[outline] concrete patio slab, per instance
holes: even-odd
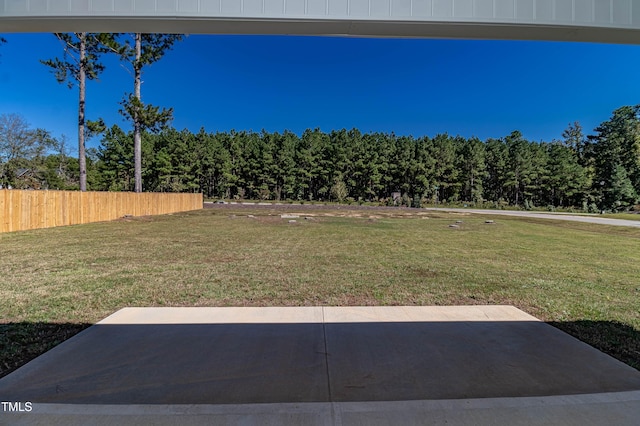
[[[581,394],[640,390],[640,373],[630,367],[610,361],[610,357],[544,323],[536,321],[508,322],[464,321],[460,322],[430,322],[336,323],[326,324],[327,352],[330,356],[329,379],[332,401],[388,401],[520,397]]]
[[[111,404],[193,404],[222,403],[226,404],[329,401],[328,384],[322,323],[298,324],[99,324],[57,347],[0,381],[0,395],[5,398],[5,385],[11,390],[11,397],[16,400],[38,403]]]
[[[324,323],[331,323],[404,322],[459,322],[470,321],[474,322],[483,321],[495,322],[508,321],[516,322],[529,321],[539,322],[538,319],[512,306],[494,305],[489,306],[483,305],[473,306],[404,306],[327,307],[323,307]]]
[[[241,308],[229,307],[222,307],[210,308],[204,307],[192,308],[188,307],[148,308],[124,308],[97,323],[98,325],[157,324],[275,324],[298,323],[323,323],[323,307],[245,307]]]
[[[276,308],[126,308],[114,314],[0,380],[0,401],[30,402],[33,408],[28,412],[0,411],[0,424],[316,424],[320,425],[431,424],[636,424],[640,414],[640,372],[511,306],[469,306],[465,307],[298,307]]]

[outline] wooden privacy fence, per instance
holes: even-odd
[[[0,232],[7,232],[70,225],[113,220],[129,215],[135,216],[156,215],[201,209],[203,205],[203,194],[104,192],[14,190],[13,190],[0,190]]]

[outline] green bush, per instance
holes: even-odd
[[[421,208],[422,204],[421,202],[421,198],[419,195],[415,195],[413,199],[412,206],[412,207],[417,208]]]

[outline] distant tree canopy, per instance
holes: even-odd
[[[300,136],[287,131],[283,133],[249,132],[209,133],[202,129],[197,133],[167,129],[157,134],[143,134],[143,177],[145,187],[152,191],[199,191],[210,197],[309,201],[366,201],[392,203],[392,193],[399,192],[407,206],[433,202],[461,202],[478,204],[513,205],[529,208],[542,206],[575,207],[586,210],[626,210],[640,201],[640,106],[620,108],[595,130],[596,134],[585,137],[579,123],[571,124],[563,134],[563,140],[542,143],[527,141],[518,130],[503,138],[483,141],[444,134],[419,138],[380,133],[362,133],[356,129],[331,131],[307,130]],[[115,126],[105,132],[98,154],[96,188],[106,190],[132,190],[132,135]]]
[[[142,176],[144,188],[149,191],[180,192],[200,192],[211,198],[272,200],[373,202],[391,205],[399,203],[416,207],[429,203],[464,203],[497,207],[511,205],[527,209],[537,207],[572,207],[589,211],[607,210],[624,211],[640,203],[640,106],[619,108],[589,136],[585,136],[580,125],[576,122],[566,129],[561,140],[549,142],[531,142],[516,130],[503,138],[486,140],[441,134],[431,137],[398,136],[392,133],[361,133],[358,129],[330,131],[307,130],[299,136],[289,131],[281,133],[236,131],[211,133],[202,129],[196,133],[168,128],[156,133],[142,132]],[[135,187],[133,133],[114,126],[104,131],[100,147],[90,153],[88,161],[88,179],[90,190],[132,191]],[[70,159],[59,153],[50,155],[43,164],[42,188],[73,187],[74,166]],[[402,194],[394,200],[393,193]]]
[[[208,133],[203,130],[195,134],[185,130],[168,129],[158,134],[144,134],[142,146],[145,160],[143,171],[144,186],[152,191],[203,192],[206,197],[312,201],[359,201],[392,202],[391,194],[398,191],[409,204],[443,202],[496,203],[535,206],[582,206],[583,202],[595,200],[576,150],[561,142],[537,143],[526,141],[518,131],[502,139],[483,142],[475,138],[468,139],[441,134],[433,138],[427,137],[416,138],[379,133],[364,134],[355,129],[326,132],[307,130],[300,137],[292,133],[244,132]],[[106,131],[98,155],[99,181],[96,186],[103,190],[132,190],[132,135],[115,126]]]

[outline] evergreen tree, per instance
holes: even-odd
[[[296,164],[295,157],[298,141],[297,136],[291,132],[285,131],[286,132],[275,140],[275,169],[276,171],[274,192],[276,200],[289,199],[293,197],[295,186]]]
[[[506,145],[503,140],[495,139],[489,139],[486,143],[486,165],[487,174],[486,183],[484,186],[484,194],[483,198],[499,203],[507,198],[507,172],[508,150]]]
[[[622,107],[614,111],[612,117],[596,128],[597,134],[590,138],[595,173],[593,186],[595,192],[599,194],[600,209],[620,209],[638,202],[633,195],[640,193],[640,120],[638,116],[640,109],[640,105]],[[627,189],[627,179],[633,191]]]
[[[101,142],[101,146],[98,151],[98,168],[100,175],[97,183],[100,190],[117,191],[132,191],[134,184],[133,138],[131,134],[127,134],[120,128],[114,125],[103,133]]]
[[[411,137],[402,136],[397,138],[395,144],[396,148],[393,160],[393,181],[395,185],[393,189],[393,193],[398,191],[403,195],[407,195],[409,198],[409,194],[413,192],[413,185],[414,181],[413,176],[416,151],[415,148],[415,140]]]
[[[603,205],[615,211],[622,211],[626,210],[631,206],[638,203],[639,198],[638,194],[633,186],[625,168],[620,164],[616,164],[613,168],[612,174],[610,178],[610,183],[603,192]]]
[[[100,56],[108,51],[107,44],[113,43],[113,34],[81,33],[58,33],[54,34],[61,43],[64,51],[63,59],[58,58],[40,61],[41,63],[51,68],[54,73],[56,80],[60,83],[66,82],[70,88],[77,84],[79,97],[78,104],[78,151],[80,183],[80,191],[87,191],[87,179],[85,143],[87,124],[85,117],[86,103],[86,80],[96,80],[104,69],[104,65],[100,61]]]
[[[459,142],[457,150],[458,151],[456,169],[459,170],[459,185],[461,186],[462,200],[476,203],[482,202],[484,189],[483,188],[484,180],[487,175],[485,159],[486,154],[485,145],[477,138],[472,138],[466,141],[460,138],[456,138]]]
[[[447,134],[439,134],[432,140],[431,149],[431,156],[434,160],[434,181],[438,188],[439,194],[438,198],[443,201],[457,201],[459,198],[459,192],[460,186],[458,180],[458,170],[455,166],[457,161],[455,139]]]
[[[519,205],[524,202],[525,196],[530,194],[530,185],[532,181],[536,176],[532,155],[532,150],[528,141],[525,140],[519,131],[515,131],[505,138],[506,147],[508,154],[505,181],[506,190],[509,195],[510,201],[513,205]]]
[[[329,198],[330,183],[325,181],[327,172],[321,167],[319,167],[324,143],[323,142],[324,134],[318,129],[312,130],[306,130],[303,134],[299,142],[295,155],[295,162],[297,166],[295,181],[295,187],[294,195],[297,200],[316,200],[321,197]]]
[[[413,201],[412,205],[421,204],[422,197],[428,197],[432,191],[436,191],[432,187],[432,182],[435,182],[434,174],[435,160],[432,155],[431,148],[431,140],[427,137],[413,140],[414,152],[414,161],[411,168],[412,186],[409,192]]]
[[[195,137],[197,144],[197,155],[200,160],[200,166],[197,175],[200,186],[196,190],[202,191],[205,197],[215,197],[222,198],[229,197],[229,181],[231,177],[229,153],[225,148],[219,134],[207,134],[203,127]]]
[[[279,174],[278,165],[276,162],[276,150],[278,145],[277,141],[281,138],[280,134],[276,132],[272,134],[268,133],[263,129],[260,135],[259,148],[259,155],[258,159],[259,165],[259,172],[257,178],[257,197],[262,200],[275,198],[275,191]]]
[[[147,130],[156,132],[163,128],[173,117],[173,108],[165,109],[142,102],[141,91],[143,69],[161,59],[167,51],[171,49],[175,43],[181,40],[184,36],[176,34],[148,34],[134,33],[120,36],[118,40],[114,40],[108,43],[112,51],[116,53],[124,60],[130,64],[133,70],[134,82],[134,88],[133,93],[128,95],[122,102],[121,114],[126,118],[132,121],[134,142],[134,165],[135,183],[134,188],[135,192],[142,192],[142,131]]]
[[[549,159],[547,180],[548,182],[548,196],[549,204],[562,207],[573,205],[578,207],[585,199],[585,194],[587,187],[587,180],[585,169],[580,165],[579,160],[578,151],[570,144],[557,143],[552,143],[547,146]]]

